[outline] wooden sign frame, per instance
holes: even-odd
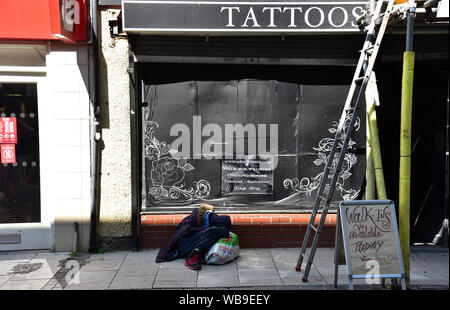
[[[339,258],[339,254],[341,251],[341,245],[343,240],[345,256],[349,281],[349,289],[354,290],[353,281],[355,279],[370,279],[379,278],[383,280],[383,285],[385,279],[388,278],[395,279],[400,278],[401,280],[402,289],[406,290],[405,276],[400,244],[395,208],[393,201],[389,200],[361,200],[355,201],[344,201],[340,203],[338,210],[336,225],[335,250],[335,273],[334,286],[337,287],[338,266],[341,262]],[[343,217],[343,208],[350,206],[384,206],[382,205],[389,207],[391,212],[393,232],[395,236],[394,241],[396,249],[396,253],[392,253],[393,256],[397,256],[400,273],[372,274],[371,275],[365,274],[353,274],[351,263],[350,248],[347,231],[347,224]]]

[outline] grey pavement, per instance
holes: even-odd
[[[345,265],[339,266],[338,288],[333,288],[334,274],[334,248],[318,248],[314,260],[307,282],[301,282],[303,272],[295,272],[295,267],[300,250],[299,248],[241,248],[239,257],[229,263],[222,265],[202,265],[201,271],[193,271],[184,266],[183,259],[158,264],[154,262],[159,249],[147,249],[136,252],[128,251],[107,252],[103,254],[79,254],[72,259],[69,253],[57,253],[46,251],[30,251],[0,252],[0,290],[98,290],[131,289],[136,290],[151,289],[155,290],[174,289],[193,289],[198,290],[209,289],[296,290],[342,290],[348,288],[348,279]],[[448,248],[437,251],[417,250],[411,251],[410,257],[411,289],[449,290],[449,265]],[[368,285],[364,280],[354,281],[356,289],[383,289],[380,284]]]

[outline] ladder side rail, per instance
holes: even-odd
[[[364,52],[371,46],[371,39],[372,39],[376,29],[376,21],[380,14],[382,6],[385,1],[379,0],[374,13],[371,18],[371,22],[368,28],[364,44],[362,50],[360,51],[360,55],[358,63],[353,78],[346,101],[344,105],[344,112],[341,117],[338,126],[338,133],[340,128],[344,127],[346,115],[345,110],[349,108],[351,104],[357,84],[356,80],[359,78],[363,65],[366,59],[367,54]],[[393,5],[394,0],[389,0],[388,7]],[[389,14],[386,14],[385,17],[389,18]]]
[[[362,96],[367,86],[369,78],[372,72],[378,52],[389,18],[390,12],[392,8],[394,1],[390,0],[387,8],[386,9],[386,14],[384,18],[378,35],[375,43],[375,47],[372,55],[369,59],[368,65],[365,71],[364,79],[359,91],[352,113],[352,116],[346,132],[345,137],[340,154],[335,170],[328,194],[327,202],[330,202],[335,189],[335,185],[337,180],[342,163],[344,157],[347,152],[348,145],[356,118],[357,111],[360,103],[362,99]],[[341,121],[344,120],[342,128],[338,128],[333,145],[332,149],[336,147],[337,142],[339,139],[339,135],[344,127],[346,117],[347,119],[347,114],[346,110],[344,110],[341,117]],[[327,165],[335,159],[330,156],[327,162]],[[361,56],[363,56],[364,52],[363,51]],[[350,98],[350,101],[354,98]],[[363,61],[361,61],[362,66]]]
[[[356,118],[356,109],[360,102],[363,94],[367,85],[367,79],[364,79],[363,84],[360,89],[355,105],[355,112],[352,113],[352,115],[349,126],[346,132],[346,137],[343,144],[336,167],[336,172],[334,173],[326,201],[324,209],[322,213],[318,228],[318,230],[314,236],[309,256],[307,265],[306,265],[302,281],[306,283],[317,247],[318,241],[320,235],[321,229],[324,223],[328,210],[328,206],[334,193],[335,187],[336,182],[339,175],[339,171],[342,165],[343,159],[348,151],[346,151],[350,138]]]
[[[366,53],[363,51],[370,46],[373,33],[375,30],[375,17],[369,28],[365,41],[363,48],[360,53],[359,59],[350,88],[346,101],[343,112],[341,116],[329,157],[325,166],[318,192],[317,193],[317,197],[320,198],[325,186],[329,171],[332,165],[334,158],[334,156],[339,138],[342,133],[347,115],[346,111],[349,107],[354,96],[354,93],[357,85],[355,81],[359,76],[364,64],[367,60]],[[378,1],[374,16],[377,17],[380,13],[382,5],[384,1],[380,0]],[[312,212],[317,211],[320,200],[321,199],[317,199]],[[389,0],[391,4],[395,0]]]
[[[315,235],[311,246],[310,253],[308,258],[308,262],[305,268],[304,274],[302,279],[305,283],[306,282],[309,274],[310,269],[312,265],[315,254],[317,247],[318,241],[321,231],[321,229],[324,224],[328,211],[328,206],[329,202],[327,201],[325,206],[322,212],[318,227],[318,229]]]
[[[369,62],[365,73],[365,78],[366,84],[367,84],[373,69],[381,44],[386,29],[388,24],[389,19],[392,9],[394,2],[394,0],[390,0],[386,9],[386,13],[385,17],[384,17],[379,30],[378,35],[374,44],[374,48],[372,54],[369,58]]]
[[[352,82],[347,99],[346,107],[344,107],[331,149],[330,153],[321,177],[320,182],[312,212],[303,240],[301,249],[295,269],[298,271],[301,269],[301,265],[303,261],[303,254],[305,254],[311,233],[311,225],[314,225],[315,220],[326,185],[328,178],[329,172],[332,167],[339,139],[342,134],[347,114],[347,107],[353,98],[356,87],[355,79],[359,77],[362,68],[364,63],[368,61],[365,53],[361,52],[357,67]],[[369,46],[371,35],[367,34],[363,50]],[[334,174],[336,174],[337,169],[334,169]]]
[[[310,237],[311,231],[311,225],[314,225],[315,220],[322,197],[327,181],[329,172],[331,168],[335,155],[337,146],[337,142],[338,138],[342,133],[342,129],[336,132],[335,138],[326,164],[320,182],[319,188],[317,192],[315,201],[312,213],[306,230],[301,249],[300,254],[297,261],[296,269],[298,272],[301,268],[301,265],[303,261],[303,254],[305,254]],[[334,172],[336,175],[336,168]],[[323,214],[320,216],[323,217]],[[345,115],[345,109],[344,112]]]

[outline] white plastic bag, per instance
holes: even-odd
[[[227,238],[222,238],[217,241],[210,249],[205,256],[205,261],[206,259],[207,264],[214,264],[218,265],[227,263],[235,258],[239,255],[239,244],[238,239],[236,234],[230,232],[229,237]]]

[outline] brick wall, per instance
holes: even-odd
[[[282,247],[301,247],[305,232],[310,219],[310,214],[227,214],[231,217],[232,225],[230,230],[238,235],[240,247],[245,248],[255,247],[259,248]],[[187,214],[167,214],[165,215],[144,215],[141,217],[140,238],[140,248],[158,248],[167,244],[174,232],[177,225]],[[328,214],[319,239],[319,247],[333,247],[334,243],[336,216],[335,214]],[[317,225],[320,218],[317,215],[315,224]],[[309,242],[312,243],[312,234]]]

